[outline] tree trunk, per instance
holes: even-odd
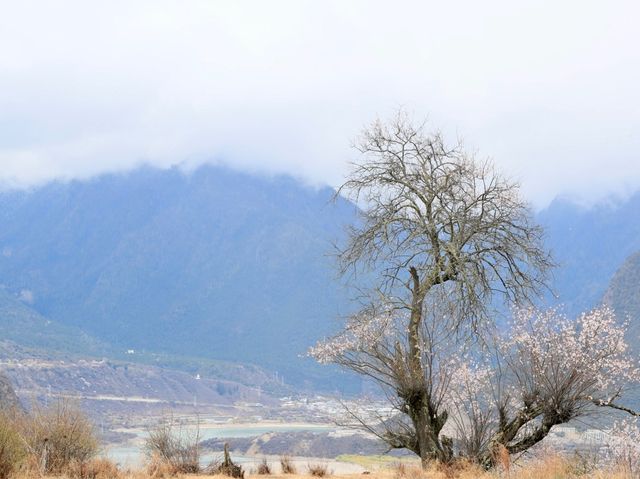
[[[443,413],[439,415],[434,414],[429,404],[428,394],[424,393],[415,397],[409,407],[410,415],[416,434],[417,449],[416,453],[420,456],[423,468],[424,468],[431,462],[435,460],[445,463],[450,462],[453,457],[451,442],[446,438],[440,438],[440,432],[447,418],[447,414]]]
[[[514,444],[510,444],[516,437],[521,428],[531,420],[540,415],[540,411],[535,409],[527,409],[522,411],[511,421],[502,425],[501,429],[494,435],[486,452],[479,460],[480,464],[487,470],[495,466],[498,448],[503,447],[510,454],[515,454],[525,451],[544,439],[549,433],[553,426],[565,422],[556,416],[543,416],[540,426]]]
[[[446,411],[438,413],[432,404],[427,387],[421,389],[414,389],[407,395],[401,395],[406,407],[405,411],[412,422],[414,434],[411,441],[404,440],[400,446],[395,445],[391,447],[404,447],[412,451],[420,457],[423,469],[435,460],[444,463],[450,463],[453,458],[453,446],[451,438],[439,435],[449,416]]]
[[[422,321],[424,295],[422,291],[420,279],[417,271],[413,266],[409,269],[412,279],[412,297],[411,312],[408,331],[409,363],[413,381],[417,384],[423,384],[424,380],[424,373],[421,360],[420,335],[420,328]]]
[[[412,280],[412,296],[411,313],[408,331],[408,360],[410,380],[407,391],[404,391],[404,399],[409,409],[409,415],[411,419],[416,433],[417,447],[423,468],[427,467],[428,463],[434,460],[449,462],[453,456],[450,441],[441,441],[439,435],[447,417],[446,413],[438,414],[432,406],[422,361],[422,353],[420,329],[422,321],[424,293],[417,270],[413,266],[409,270]]]

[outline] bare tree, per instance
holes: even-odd
[[[375,122],[363,133],[356,145],[362,156],[362,161],[355,163],[350,176],[338,192],[361,205],[361,222],[349,230],[348,242],[338,255],[342,274],[368,271],[380,277],[374,288],[384,301],[362,310],[351,324],[386,321],[385,340],[378,343],[373,350],[364,350],[337,362],[360,373],[366,374],[393,390],[399,402],[399,409],[410,420],[395,432],[387,431],[384,437],[391,447],[408,448],[420,456],[424,464],[433,459],[450,460],[452,455],[450,440],[440,435],[449,413],[441,407],[443,386],[431,353],[439,346],[433,328],[425,327],[424,314],[441,315],[433,324],[448,344],[455,343],[455,335],[468,329],[478,331],[489,322],[492,303],[498,296],[507,301],[526,302],[543,286],[550,261],[541,244],[542,230],[532,223],[528,207],[520,197],[518,186],[496,173],[490,161],[476,159],[457,144],[449,148],[439,133],[428,134],[422,125],[414,125],[405,114],[400,113],[389,123]],[[399,327],[392,319],[399,310],[406,314],[406,323]]]

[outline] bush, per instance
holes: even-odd
[[[2,412],[0,415],[0,479],[7,479],[14,471],[20,467],[27,457],[27,450],[17,430],[15,421],[10,417],[9,413]]]
[[[328,467],[326,464],[308,464],[307,467],[309,472],[311,476],[318,477],[324,477],[332,474],[329,472]]]
[[[77,468],[81,465],[86,463],[95,456],[98,450],[98,443],[93,426],[84,413],[74,404],[68,401],[60,401],[47,408],[35,407],[31,415],[22,417],[19,423],[19,429],[24,441],[28,446],[29,451],[38,461],[41,472],[51,474],[58,474],[68,472],[72,467]]]
[[[178,473],[200,473],[199,431],[199,427],[193,432],[186,431],[181,427],[175,425],[172,418],[167,418],[160,423],[157,427],[149,431],[145,446],[147,454],[153,461],[155,466],[163,462],[168,465],[167,470],[171,469]]]
[[[258,465],[256,472],[259,475],[271,475],[272,473],[271,468],[266,458],[263,458],[263,459]]]
[[[280,462],[283,475],[284,474],[296,474],[296,469],[290,457],[288,456],[281,456],[280,458]]]

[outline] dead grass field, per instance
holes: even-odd
[[[362,479],[366,477],[372,479],[502,479],[576,479],[580,478],[607,479],[639,479],[640,475],[637,471],[629,471],[610,469],[604,469],[587,471],[582,469],[581,465],[561,457],[552,456],[523,466],[515,465],[488,472],[473,465],[449,467],[435,465],[425,471],[413,465],[399,465],[395,464],[387,468],[363,474],[332,474],[325,476],[337,479]],[[230,479],[226,476],[201,474],[174,474],[169,471],[158,470],[154,472],[142,470],[136,471],[117,471],[105,465],[104,468],[97,468],[87,475],[81,476],[74,475],[42,476],[31,474],[18,474],[12,477],[16,479],[49,479],[53,477],[60,479],[156,479],[165,478],[188,479]],[[314,477],[306,470],[295,474],[280,474],[260,475],[247,473],[244,479],[310,479]]]

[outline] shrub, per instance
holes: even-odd
[[[280,463],[283,475],[284,474],[296,474],[296,469],[294,464],[290,457],[285,455],[280,457]]]
[[[50,407],[46,408],[35,407],[31,415],[22,417],[19,423],[19,428],[24,441],[28,446],[29,451],[39,462],[39,469],[44,473],[53,474],[66,473],[71,466],[76,468],[93,458],[98,450],[98,443],[93,426],[87,417],[75,404],[65,400],[57,402]]]
[[[263,458],[261,462],[258,464],[256,472],[259,475],[271,475],[272,473],[271,468],[266,458]]]
[[[171,467],[167,469],[173,469],[178,473],[200,473],[199,431],[199,427],[194,431],[188,431],[179,426],[176,426],[172,418],[169,418],[164,420],[153,429],[149,431],[145,446],[147,454],[156,464],[163,462]]]
[[[23,462],[27,456],[27,451],[16,428],[16,424],[11,418],[9,413],[2,412],[0,415],[0,479],[7,479]]]
[[[309,472],[311,476],[318,477],[324,477],[330,475],[330,471],[328,470],[328,466],[325,464],[308,464],[307,467]]]

